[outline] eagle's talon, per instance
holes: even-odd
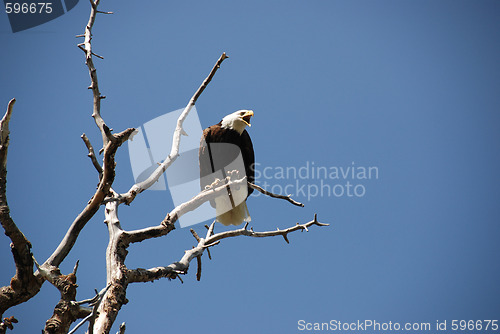
[[[205,190],[208,190],[213,189],[218,186],[221,182],[221,180],[217,178],[216,178],[214,182],[213,181],[210,185],[206,185],[205,188]]]

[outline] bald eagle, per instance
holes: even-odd
[[[254,183],[254,152],[251,139],[244,127],[251,126],[250,119],[254,114],[252,110],[239,110],[224,117],[220,122],[205,129],[202,136],[199,151],[200,181],[201,190],[225,178],[229,172],[238,171],[239,178],[246,176],[249,182]],[[247,222],[251,220],[245,199],[254,191],[249,187],[229,187],[227,191],[209,202],[216,210],[217,221],[225,225],[240,225],[243,221]]]

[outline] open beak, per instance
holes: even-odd
[[[248,126],[251,127],[250,120],[251,117],[254,116],[254,112],[252,110],[248,110],[242,117],[243,122]]]

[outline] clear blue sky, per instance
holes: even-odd
[[[226,240],[212,250],[212,262],[204,255],[202,282],[196,282],[194,264],[181,286],[179,280],[130,285],[126,295],[131,302],[123,307],[115,324],[127,321],[128,332],[225,333],[301,333],[297,321],[316,322],[370,320],[382,322],[435,322],[439,320],[500,318],[500,221],[499,217],[500,79],[500,2],[496,1],[455,1],[156,1],[145,4],[134,2],[102,1],[99,9],[116,13],[111,16],[98,16],[94,29],[94,51],[106,59],[95,59],[103,100],[102,113],[108,125],[117,131],[140,124],[184,106],[223,51],[230,56],[199,100],[197,109],[203,127],[217,123],[224,115],[239,109],[255,110],[251,133],[260,170],[298,169],[308,164],[328,168],[377,167],[378,178],[262,178],[257,181],[277,187],[295,186],[295,198],[307,204],[303,209],[259,195],[248,200],[255,230],[282,228],[311,219],[314,213],[332,226],[289,235],[290,246],[282,238]],[[89,2],[81,1],[73,10],[57,19],[33,29],[12,34],[5,14],[0,14],[1,64],[0,108],[4,111],[10,98],[18,98],[11,122],[11,141],[8,163],[8,198],[13,218],[31,242],[38,261],[44,261],[54,250],[69,225],[93,193],[98,180],[79,135],[85,132],[96,147],[101,139],[91,117],[92,103],[88,73],[75,35],[82,33],[89,14]],[[107,233],[101,210],[83,231],[73,251],[61,266],[62,272],[69,272],[80,258],[78,299],[88,298],[105,285],[105,253]],[[195,244],[188,229],[177,229],[166,237],[131,246],[127,264],[130,268],[169,265]],[[151,191],[141,194],[131,207],[120,207],[119,217],[125,230],[158,224],[173,205],[168,191]],[[9,310],[4,316],[16,315],[18,333],[39,332],[59,299],[57,289],[45,283],[40,293],[29,302]],[[118,173],[114,188],[124,193],[134,183],[126,145],[117,153]],[[362,197],[319,194],[308,199],[299,189],[341,188],[348,181],[366,191]],[[0,235],[1,285],[8,284],[14,270],[7,237]]]

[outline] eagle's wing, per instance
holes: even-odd
[[[210,178],[207,178],[208,175],[213,174],[213,163],[211,157],[210,149],[209,144],[211,141],[211,126],[203,131],[203,135],[201,139],[199,151],[200,180],[200,187],[202,191],[205,190],[205,187],[211,185],[214,180],[210,180]],[[215,208],[215,200],[210,200],[211,206]]]
[[[249,182],[253,183],[255,174],[254,167],[255,159],[253,145],[250,136],[246,130],[240,135],[232,131],[223,136],[220,127],[220,123],[204,129],[200,145],[199,152],[200,180],[200,187],[203,192],[206,186],[210,186],[214,180],[208,176],[223,168],[235,159],[240,150],[242,155],[245,168],[245,173]],[[232,142],[239,143],[239,150],[235,147],[236,151],[229,146],[225,145],[217,145],[217,143],[230,143]],[[249,195],[254,191],[249,186],[247,195]],[[211,199],[210,204],[215,208],[215,201]]]
[[[248,182],[254,183],[255,175],[255,159],[253,145],[250,137],[247,131],[245,129],[241,135],[241,146],[240,146],[245,166],[245,171],[247,178]],[[248,196],[253,192],[253,188],[248,187]]]

